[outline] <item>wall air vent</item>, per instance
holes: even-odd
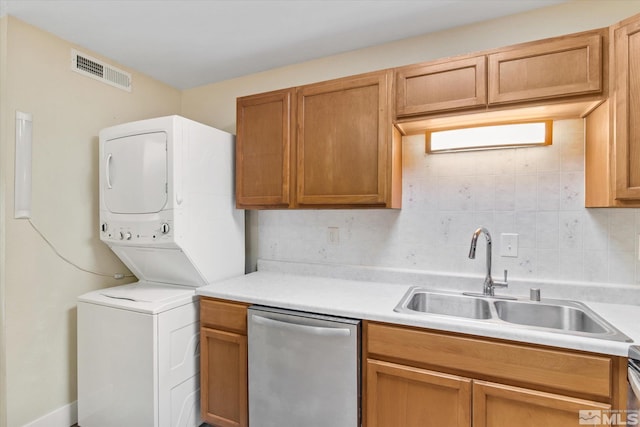
[[[131,74],[112,66],[90,56],[72,49],[71,54],[72,54],[71,69],[76,72],[103,82],[112,86],[131,92]]]

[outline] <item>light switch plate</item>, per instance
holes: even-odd
[[[518,257],[518,233],[501,233],[501,244],[500,255],[504,257]]]

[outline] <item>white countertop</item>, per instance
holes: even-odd
[[[311,276],[270,271],[261,271],[211,284],[197,289],[195,293],[205,296],[302,311],[421,327],[433,329],[558,347],[627,357],[628,347],[634,343],[622,342],[536,330],[521,326],[454,317],[429,314],[405,314],[394,312],[394,308],[413,284],[385,283],[370,281]],[[634,340],[635,344],[640,343],[640,306],[582,301],[612,325]],[[447,289],[426,286],[431,289],[451,291]]]

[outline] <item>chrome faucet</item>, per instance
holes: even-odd
[[[507,278],[507,269],[504,270],[504,281],[494,281],[491,274],[492,254],[492,242],[490,233],[486,228],[480,227],[473,233],[469,255],[469,259],[475,259],[477,241],[480,234],[484,233],[486,238],[486,275],[483,288],[483,296],[494,296],[494,287],[508,287]]]

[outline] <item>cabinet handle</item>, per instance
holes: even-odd
[[[321,336],[349,336],[352,334],[350,330],[346,328],[334,328],[311,326],[277,320],[255,315],[252,315],[252,320],[257,324],[269,327],[272,327],[283,330],[294,331]]]

